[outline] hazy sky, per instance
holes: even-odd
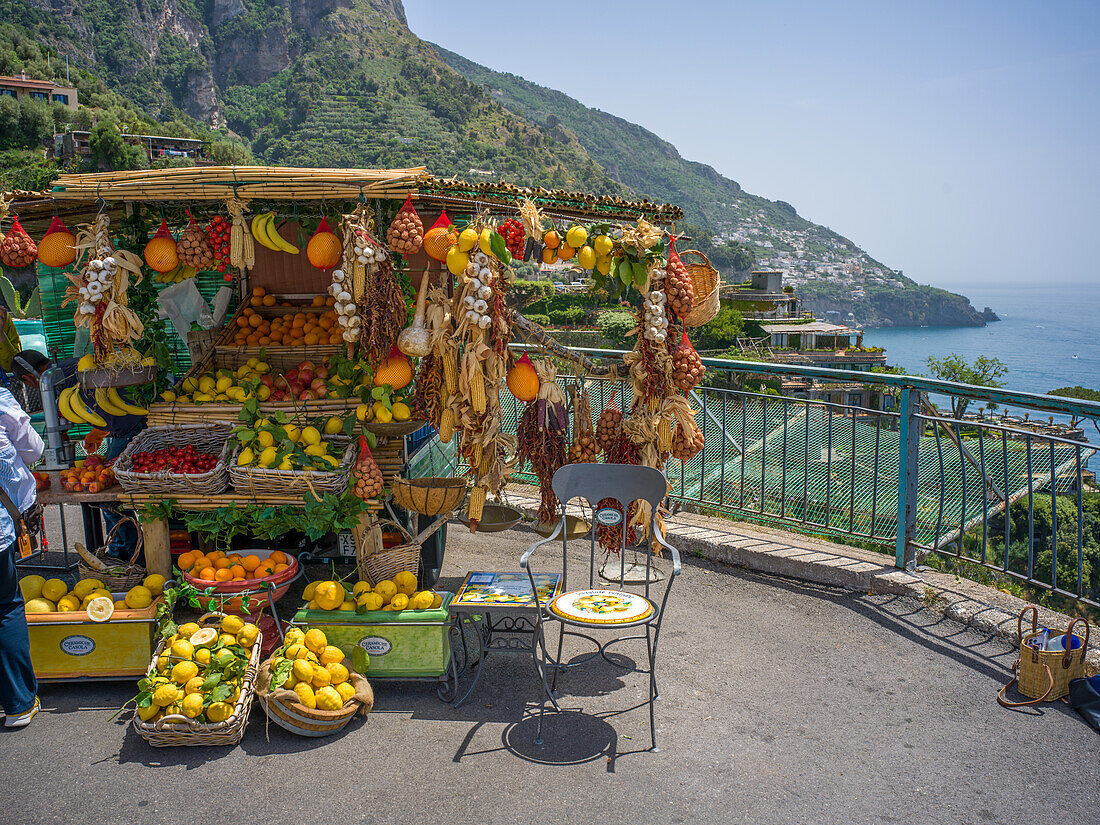
[[[1088,286],[1092,297],[1100,295],[1097,239],[1100,235],[1100,2],[1048,0],[985,2],[790,2],[635,2],[557,0],[553,4],[486,1],[465,5],[439,0],[404,0],[410,26],[416,34],[497,70],[511,72],[647,127],[675,145],[686,158],[707,162],[754,194],[790,201],[801,215],[837,230],[887,264],[924,283],[965,291],[966,284],[1030,280],[1071,281]]]

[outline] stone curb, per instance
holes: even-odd
[[[690,555],[762,573],[787,577],[868,594],[905,596],[923,602],[926,607],[975,630],[1001,639],[1014,648],[1018,643],[1017,618],[1026,601],[981,584],[923,568],[914,573],[898,570],[888,556],[796,534],[739,522],[681,512],[666,520],[667,536],[684,557]],[[527,493],[535,488],[510,488],[508,502],[532,519],[538,510],[538,497]],[[1085,667],[1088,675],[1100,674],[1100,630],[1094,625]],[[1039,626],[1063,630],[1071,620],[1066,616],[1039,606]]]

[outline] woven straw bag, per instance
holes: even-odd
[[[357,565],[360,578],[369,582],[372,587],[382,580],[391,580],[393,576],[402,571],[408,571],[419,575],[421,547],[414,540],[411,534],[400,524],[391,520],[380,520],[371,525],[363,534],[362,541],[357,544]],[[402,544],[387,549],[382,547],[382,524],[391,525],[402,534],[405,540]]]
[[[709,322],[718,314],[720,307],[719,284],[719,274],[705,254],[696,250],[687,250],[679,255],[693,283],[694,299],[692,309],[683,322],[690,327],[699,327]],[[689,255],[697,256],[702,261],[689,261],[684,258]]]
[[[1036,606],[1030,605],[1022,609],[1018,619],[1019,657],[1013,666],[1014,678],[998,692],[998,701],[1003,707],[1012,708],[1033,705],[1046,701],[1054,701],[1068,695],[1070,680],[1083,677],[1091,625],[1084,619],[1078,618],[1071,620],[1063,636],[1063,650],[1037,650],[1027,643],[1043,635],[1038,629],[1038,612]],[[1005,698],[1006,691],[1017,681],[1019,693],[1031,698],[1027,701],[1011,702]],[[1029,610],[1032,614],[1032,631],[1025,634],[1023,630],[1023,620]],[[1074,633],[1074,628],[1080,622],[1084,627],[1084,637]]]

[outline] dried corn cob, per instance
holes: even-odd
[[[669,416],[662,416],[659,421],[657,431],[658,450],[662,453],[666,453],[671,449],[673,437],[671,424],[671,420]]]
[[[445,390],[448,396],[452,396],[457,392],[458,386],[458,382],[457,367],[453,349],[439,354],[443,365]]]
[[[444,443],[449,443],[452,439],[455,427],[455,416],[453,410],[449,407],[444,407],[441,413],[439,432],[440,441]]]
[[[474,411],[479,414],[483,414],[486,410],[487,400],[484,378],[479,368],[475,374],[471,376],[470,386],[471,398],[471,404]]]
[[[482,516],[487,494],[486,488],[479,485],[472,488],[470,495],[468,514],[472,532],[476,529],[476,524],[480,521]]]

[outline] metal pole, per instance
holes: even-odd
[[[915,566],[915,552],[914,541],[916,529],[918,467],[917,459],[920,435],[923,425],[916,415],[920,402],[921,391],[907,387],[902,390],[900,401],[900,440],[896,553],[896,567],[903,569],[910,569]]]

